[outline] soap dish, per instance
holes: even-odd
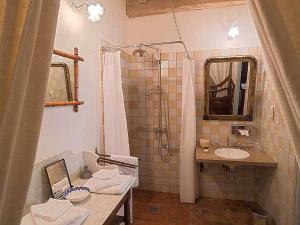
[[[71,187],[64,193],[63,197],[66,199],[70,200],[72,202],[79,202],[84,200],[88,197],[90,193],[90,189],[87,187]]]

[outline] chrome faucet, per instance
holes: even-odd
[[[226,144],[227,148],[229,148],[231,143],[230,137],[228,135],[226,138]]]

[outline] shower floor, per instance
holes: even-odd
[[[204,198],[200,199],[196,204],[184,204],[179,202],[179,195],[175,194],[164,193],[138,190],[133,190],[133,225],[251,225],[251,209],[257,205],[253,202],[221,199]]]

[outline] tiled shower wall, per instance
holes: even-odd
[[[151,54],[143,58],[139,58],[130,56],[130,64],[128,76],[125,80],[128,82],[128,89],[125,95],[130,145],[131,153],[140,158],[140,188],[150,190],[178,193],[179,187],[179,177],[178,172],[179,164],[178,151],[174,150],[168,153],[163,150],[163,158],[158,151],[158,137],[154,134],[153,129],[158,126],[159,100],[158,95],[152,94],[146,96],[146,91],[158,85],[158,77],[159,73],[158,66],[158,55]],[[172,142],[171,146],[179,146],[181,105],[181,78],[176,72],[180,73],[179,64],[177,69],[177,60],[182,62],[183,54],[178,54],[174,53],[168,55],[162,54],[163,63],[162,64],[162,86],[168,95],[168,100],[170,133]],[[172,57],[172,62],[169,62],[167,57]]]

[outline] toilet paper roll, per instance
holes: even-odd
[[[249,137],[249,131],[245,129],[238,129],[238,132],[242,135],[240,136],[245,136]]]

